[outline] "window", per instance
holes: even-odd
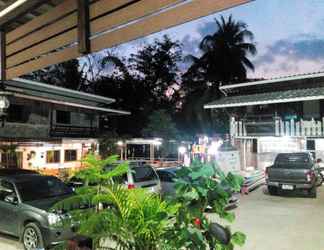
[[[29,117],[30,111],[22,105],[12,104],[11,104],[8,109],[7,111],[8,115],[6,119],[7,119],[8,122],[25,123],[27,123]]]
[[[143,165],[145,166],[141,166],[132,168],[133,173],[134,182],[141,182],[150,181],[158,179],[157,176],[154,171],[153,168],[147,165]]]
[[[71,124],[71,113],[68,111],[66,111],[56,110],[56,123],[67,124]]]
[[[78,160],[77,159],[77,150],[65,150],[65,157],[64,155],[65,162],[74,161]]]
[[[59,150],[55,150],[53,151],[47,151],[46,158],[46,162],[49,163],[59,163],[60,161],[60,152]]]
[[[6,197],[11,196],[16,196],[16,194],[13,184],[9,182],[2,180],[0,184],[0,201],[6,201]]]

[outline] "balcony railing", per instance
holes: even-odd
[[[231,136],[237,137],[254,136],[284,136],[301,137],[305,136],[312,137],[324,137],[324,117],[320,120],[311,119],[309,120],[302,120],[297,121],[293,119],[289,120],[284,120],[279,117],[273,117],[272,119],[264,120],[251,120],[247,119],[237,120],[234,118],[231,119],[230,130]]]
[[[61,125],[55,125],[51,127],[50,132],[50,136],[53,137],[77,137],[81,138],[88,137],[95,137],[97,136],[99,131],[97,128],[91,127],[70,126]]]

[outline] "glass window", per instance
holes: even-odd
[[[1,181],[0,188],[0,201],[5,201],[5,198],[10,195],[16,195],[15,190],[13,184],[6,181]]]
[[[23,182],[20,182],[16,184],[22,200],[27,201],[39,200],[54,197],[60,196],[67,195],[72,193],[72,189],[66,185],[61,181],[55,177],[49,176],[50,177],[41,176],[39,177],[30,179]]]
[[[70,161],[76,161],[77,159],[77,150],[65,150],[64,160],[67,162]]]
[[[60,151],[58,150],[54,150],[52,151],[47,151],[46,158],[46,162],[49,163],[59,163],[60,161]]]
[[[68,111],[66,111],[56,110],[56,123],[67,124],[71,124],[71,113]]]
[[[22,105],[12,104],[11,104],[8,109],[7,113],[8,115],[6,119],[8,122],[23,123],[27,123],[29,117],[30,111]]]
[[[157,176],[151,166],[146,165],[146,166],[135,167],[131,169],[133,174],[134,181],[137,182],[142,182],[156,180],[157,178]]]

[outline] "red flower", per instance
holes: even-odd
[[[194,223],[195,226],[199,228],[200,228],[201,224],[201,222],[200,218],[195,218]]]

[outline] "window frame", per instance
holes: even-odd
[[[46,153],[46,163],[49,164],[56,164],[61,162],[61,151],[59,150],[47,150]],[[52,152],[53,152],[53,159],[54,161],[49,161],[49,153]],[[55,159],[57,156],[58,158],[58,161],[55,161]],[[58,156],[56,155],[55,157],[55,153],[58,153]]]
[[[73,162],[78,160],[77,151],[76,149],[67,149],[65,150],[64,151],[64,162]],[[75,152],[75,159],[67,159],[67,156],[71,156],[72,155],[67,152],[72,152],[70,151]]]
[[[55,120],[57,124],[70,125],[71,125],[71,112],[69,111],[59,110],[55,110]],[[60,122],[58,118],[59,116],[60,113],[62,115],[63,114],[67,115],[68,113],[68,117],[64,117],[63,121],[61,119]],[[65,118],[66,120],[65,122],[64,120]],[[61,116],[60,118],[62,118]]]

